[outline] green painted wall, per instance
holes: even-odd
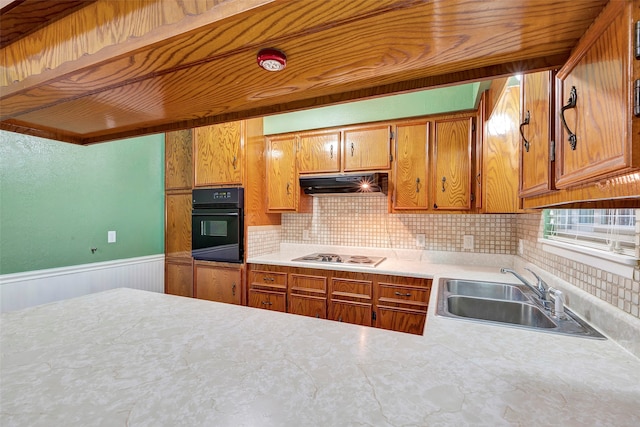
[[[164,135],[154,135],[82,147],[9,132],[0,131],[0,274],[4,274],[164,253]],[[107,233],[110,229],[117,232],[117,243],[107,243]],[[99,248],[94,255],[90,250],[91,246]]]
[[[473,109],[477,107],[480,91],[487,87],[481,83],[472,83],[428,90],[336,105],[264,117],[264,132],[268,135],[296,131],[377,121]]]

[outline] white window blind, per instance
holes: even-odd
[[[640,224],[636,220],[640,215],[640,209],[546,209],[544,213],[544,238],[550,239],[610,252],[622,254],[640,259]]]

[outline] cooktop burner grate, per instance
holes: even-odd
[[[346,255],[330,253],[314,253],[293,259],[292,261],[296,261],[318,263],[346,263],[355,266],[372,267],[376,266],[386,259],[385,257],[368,256],[358,255]]]

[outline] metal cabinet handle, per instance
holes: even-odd
[[[354,143],[351,143],[351,154],[352,158],[354,155],[354,151],[355,147],[354,148]]]
[[[529,152],[530,143],[529,142],[526,138],[523,132],[523,126],[528,125],[529,125],[530,121],[530,114],[529,110],[527,110],[525,118],[523,122],[519,125],[520,134],[524,142],[523,145],[527,153],[528,152]]]
[[[265,276],[264,278],[263,276],[263,281],[274,282],[275,279],[272,277]]]
[[[330,159],[333,159],[333,143],[330,147]]]
[[[342,318],[343,317],[339,316],[338,321],[341,322],[342,322]]]
[[[286,194],[289,195],[291,194],[290,189],[291,184],[288,181],[286,188]]]
[[[273,303],[268,301],[262,301],[261,303],[264,305],[273,305]]]
[[[576,134],[571,131],[567,124],[564,116],[564,112],[568,109],[572,109],[576,107],[577,99],[577,91],[575,87],[576,86],[572,86],[567,104],[562,107],[560,113],[561,120],[564,128],[569,135],[569,142],[572,150],[576,149],[577,142],[577,138]]]
[[[396,291],[395,294],[396,296],[400,296],[409,297],[411,296],[411,293],[404,293]]]
[[[443,176],[441,181],[442,183],[442,192],[445,192],[445,187],[446,177]]]
[[[232,163],[233,168],[235,171],[237,164],[237,157],[238,156],[234,155]]]
[[[416,193],[419,193],[420,189],[420,179],[418,176],[416,179]]]
[[[236,294],[236,285],[235,281],[232,285],[232,295],[235,296]]]

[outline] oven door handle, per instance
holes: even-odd
[[[240,215],[237,213],[198,213],[194,212],[193,211],[192,216],[220,216],[233,217],[237,217]]]

